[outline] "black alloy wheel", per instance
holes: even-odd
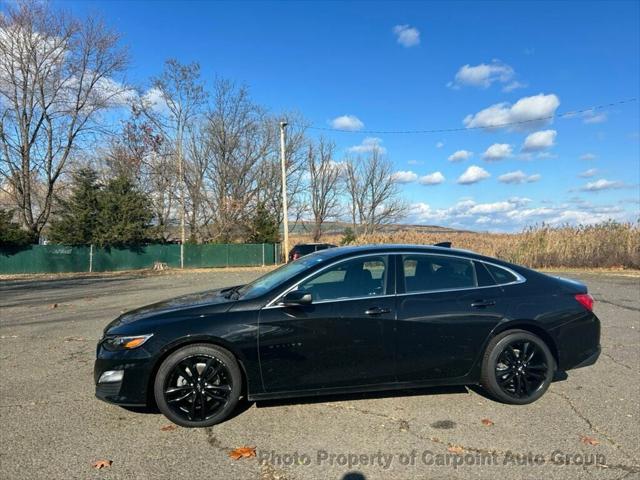
[[[171,354],[162,364],[155,379],[154,390],[156,401],[161,412],[176,424],[187,427],[199,427],[210,426],[224,420],[237,404],[241,389],[241,375],[237,362],[229,352],[216,346],[203,344],[187,346]]]
[[[512,330],[496,336],[489,344],[485,353],[482,370],[482,384],[495,398],[506,403],[519,404],[528,404],[540,398],[547,390],[553,378],[555,371],[555,360],[548,347],[540,338],[529,332],[518,330]]]

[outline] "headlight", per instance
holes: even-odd
[[[110,336],[105,338],[101,344],[109,351],[128,350],[137,348],[144,344],[147,340],[153,336],[153,334],[146,334],[148,335],[126,336]]]

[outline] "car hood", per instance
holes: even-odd
[[[236,301],[224,295],[231,289],[236,287],[226,287],[222,289],[209,290],[177,297],[144,306],[124,313],[108,324],[104,331],[106,334],[111,329],[149,318],[180,311],[189,310],[194,308],[218,305],[228,307],[223,310],[228,309]]]

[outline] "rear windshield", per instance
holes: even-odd
[[[315,251],[316,250],[315,245],[300,245],[295,247],[294,251],[298,252],[302,255],[306,255]]]

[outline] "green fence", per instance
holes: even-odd
[[[180,268],[180,245],[169,245],[144,245],[127,248],[107,248],[73,247],[58,245],[34,245],[26,248],[14,249],[0,248],[0,274],[49,273],[72,272],[98,272],[143,269],[151,269],[157,261],[171,268]],[[214,244],[196,245],[186,244],[184,248],[184,268],[198,268],[240,266],[252,266],[273,265],[280,261],[280,244]]]

